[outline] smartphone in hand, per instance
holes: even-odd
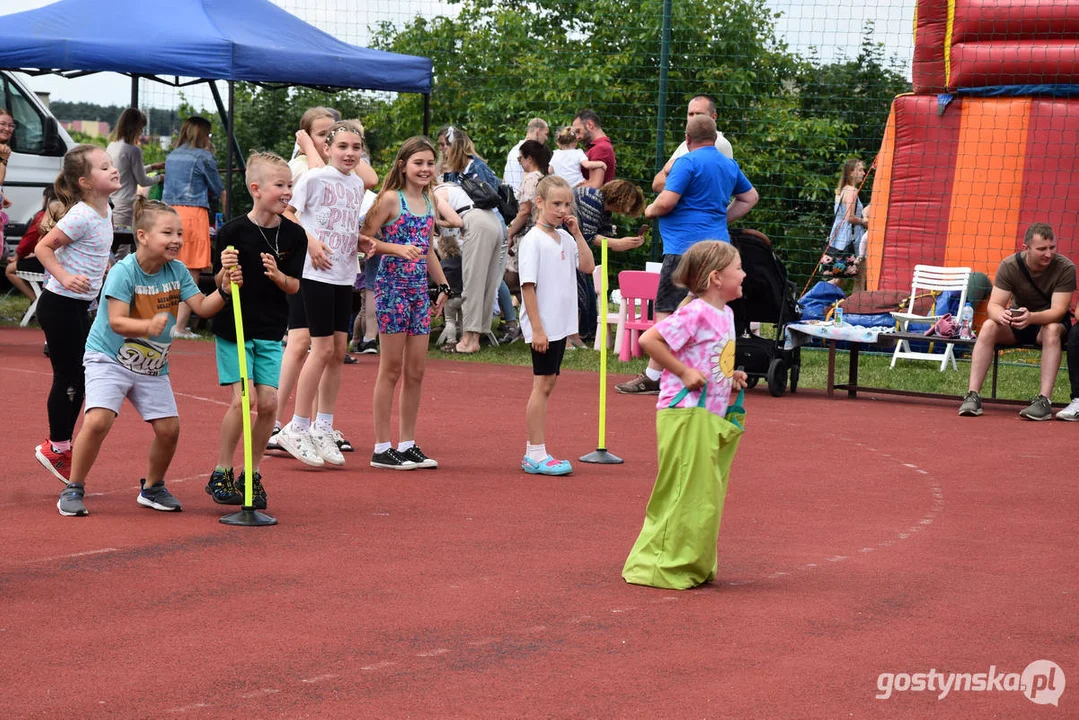
[[[649,230],[651,226],[650,224],[645,224],[640,227],[638,234],[639,237],[646,237]]]

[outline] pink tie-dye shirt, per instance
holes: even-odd
[[[705,407],[713,413],[724,417],[729,403],[735,366],[735,337],[733,313],[729,307],[718,309],[698,298],[657,324],[656,328],[674,354],[681,362],[702,372],[708,379]],[[666,409],[683,386],[680,377],[665,369],[662,374],[657,409]],[[699,399],[699,391],[692,391],[677,407],[695,407]]]

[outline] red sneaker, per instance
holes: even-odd
[[[55,452],[52,448],[51,442],[47,438],[43,443],[35,447],[35,458],[55,477],[66,485],[70,479],[72,454],[70,450],[63,452]]]

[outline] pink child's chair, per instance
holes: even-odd
[[[619,287],[626,310],[626,317],[619,357],[623,362],[642,355],[638,341],[640,333],[655,325],[654,304],[657,296],[660,274],[644,271],[621,271],[619,275]]]

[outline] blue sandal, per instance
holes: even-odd
[[[567,460],[557,460],[548,454],[544,460],[538,461],[532,460],[526,456],[522,460],[521,467],[526,473],[553,476],[558,476],[570,474],[573,471],[571,463]]]

